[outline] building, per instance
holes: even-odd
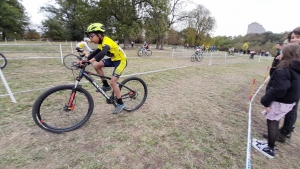
[[[254,22],[248,25],[247,35],[248,34],[255,33],[259,33],[258,34],[266,32],[265,28],[260,24],[256,22]]]

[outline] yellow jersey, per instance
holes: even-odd
[[[110,48],[107,54],[107,56],[111,57],[111,60],[114,61],[123,60],[127,60],[127,58],[125,53],[119,45],[114,41],[110,38],[106,36],[104,36],[104,37],[101,44],[98,45],[98,49],[102,50],[104,46],[109,46]]]

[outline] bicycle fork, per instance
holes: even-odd
[[[75,109],[75,105],[74,102],[76,93],[76,89],[79,85],[79,81],[77,80],[76,80],[74,88],[72,90],[71,96],[70,96],[66,109],[65,107],[65,111],[71,111]]]

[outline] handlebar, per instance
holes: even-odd
[[[80,64],[76,62],[73,62],[72,65],[77,68],[82,69],[89,65],[89,63],[87,62],[83,62],[85,63]]]

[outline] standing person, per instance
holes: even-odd
[[[300,45],[296,44],[289,44],[282,48],[282,59],[278,65],[276,71],[273,73],[267,86],[265,95],[261,99],[261,103],[264,107],[264,111],[262,113],[267,117],[268,138],[267,142],[260,141],[256,139],[253,139],[252,144],[253,147],[266,156],[273,159],[275,154],[274,150],[275,142],[279,132],[279,120],[286,114],[290,112],[299,100],[300,98]]]
[[[273,59],[272,65],[270,69],[269,75],[271,76],[276,69],[276,67],[279,63],[280,57],[277,56],[280,56],[282,48],[282,43],[277,43],[275,46],[275,47],[277,51],[276,55],[274,57],[274,61]]]
[[[298,106],[299,100],[296,103],[296,104],[290,112],[285,115],[284,121],[282,126],[279,130],[279,133],[276,139],[276,141],[283,143],[286,141],[286,138],[291,138],[291,135],[294,129],[294,125],[297,119]],[[292,32],[288,34],[287,41],[284,46],[290,43],[299,44],[300,44],[300,27],[296,27]],[[272,67],[270,70],[270,77],[276,69],[276,67],[279,63],[282,55],[281,56],[280,51],[279,49],[277,55],[274,59],[273,64],[272,62]],[[268,138],[268,134],[264,132],[263,136],[264,138]]]
[[[81,41],[82,42],[77,43],[76,48],[77,51],[82,53],[86,55],[86,56],[93,51],[88,45],[89,42],[90,44],[90,39],[86,37]],[[85,47],[88,52],[88,53],[84,51],[83,47]]]
[[[98,48],[94,52],[88,56],[87,60],[81,62],[84,63],[89,63],[87,64],[93,63],[94,68],[97,73],[104,76],[103,67],[114,67],[111,80],[110,82],[110,86],[105,78],[101,78],[103,84],[102,89],[105,91],[109,91],[112,87],[115,94],[117,98],[117,104],[116,108],[112,114],[118,114],[126,107],[122,100],[120,90],[117,84],[119,78],[127,65],[127,58],[125,53],[117,43],[103,33],[105,33],[105,28],[103,24],[99,23],[93,23],[88,27],[86,32],[90,38],[92,43],[98,44]],[[104,56],[108,56],[110,58],[102,60]]]

